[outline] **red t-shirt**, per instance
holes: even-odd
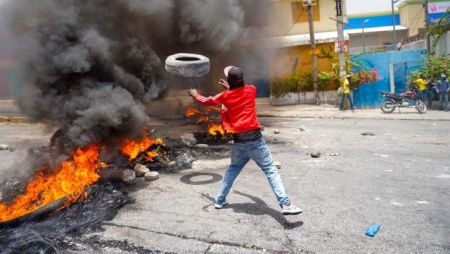
[[[255,107],[256,107],[255,101],[257,90],[255,86],[251,85],[245,85],[242,87],[231,90],[227,90],[214,96],[209,97],[205,97],[198,94],[194,97],[197,101],[205,105],[223,104],[228,109],[222,112],[222,120],[224,129],[230,129],[236,133],[241,133],[253,130],[260,129],[261,127],[257,120]]]

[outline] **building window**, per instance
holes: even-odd
[[[303,6],[302,3],[304,1],[298,0],[291,3],[292,9],[292,13],[293,23],[297,23],[308,22],[308,8],[307,6]],[[313,16],[313,21],[320,21],[320,5],[319,0],[316,0],[317,4],[312,6]]]

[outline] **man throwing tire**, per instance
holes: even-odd
[[[189,90],[189,95],[193,97],[197,101],[205,105],[211,105],[222,104],[227,108],[222,116],[227,123],[224,127],[234,132],[234,144],[232,150],[231,163],[225,174],[219,193],[215,199],[215,208],[220,209],[228,203],[226,199],[234,181],[244,167],[250,159],[254,160],[266,175],[284,215],[294,215],[303,212],[300,208],[294,206],[287,195],[277,168],[274,166],[272,156],[263,138],[260,130],[261,126],[258,122],[255,109],[256,86],[244,84],[243,73],[241,69],[233,66],[228,66],[224,70],[227,80],[220,79],[219,84],[228,90],[214,96],[209,97],[205,97],[201,95],[194,89]]]

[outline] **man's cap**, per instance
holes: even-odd
[[[228,76],[229,71],[235,66],[227,66],[224,70],[224,72],[225,76],[229,77]]]
[[[241,68],[233,66],[229,66],[224,69],[224,73],[227,77],[227,80],[230,85],[230,89],[236,88],[240,87],[244,85],[243,72]]]

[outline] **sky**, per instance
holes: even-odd
[[[391,0],[346,0],[347,2],[347,14],[349,15],[363,13],[370,13],[375,12],[390,11],[391,9]],[[400,0],[398,4],[404,1]]]

